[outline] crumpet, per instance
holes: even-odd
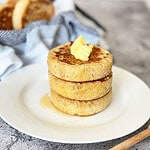
[[[63,112],[71,115],[84,116],[88,116],[93,115],[103,110],[110,104],[112,97],[112,91],[109,92],[109,93],[102,97],[94,100],[88,101],[81,100],[83,101],[76,100],[72,100],[61,96],[52,90],[51,91],[50,98],[53,105],[59,110]]]
[[[100,47],[96,46],[93,45],[93,48],[88,61],[84,61],[77,59],[70,53],[70,49],[73,42],[70,42],[63,45],[57,47],[49,51],[48,58],[48,69],[49,73],[51,73],[55,76],[61,79],[63,79],[69,81],[77,82],[90,81],[97,80],[105,77],[111,73],[112,65],[112,55],[107,51]]]
[[[70,99],[81,100],[91,100],[96,99],[105,95],[111,90],[112,80],[112,74],[110,74],[106,77],[95,81],[79,82],[72,82],[64,80],[62,80],[58,78],[51,74],[50,73],[49,79],[49,83],[52,90],[56,92],[60,95],[64,97],[66,97]]]
[[[15,6],[13,14],[13,28],[16,29],[20,29],[24,27],[28,24],[34,21],[41,20],[47,20],[51,19],[54,14],[54,8],[53,3],[47,0],[19,0]]]
[[[8,30],[12,29],[12,15],[14,7],[12,5],[8,4],[1,4],[0,7],[0,30]]]

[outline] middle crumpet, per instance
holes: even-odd
[[[109,74],[109,75],[105,77],[95,81],[77,82],[72,82],[60,79],[51,74],[49,74],[49,82],[52,90],[60,94],[61,96],[66,97],[70,99],[81,100],[91,100],[99,98],[105,95],[111,90],[112,80],[112,73]]]

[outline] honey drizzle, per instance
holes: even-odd
[[[47,93],[43,95],[40,100],[40,106],[41,106],[47,109],[50,109],[64,116],[64,115],[68,115],[63,112],[57,109],[52,103],[50,99],[50,97],[48,93]]]
[[[48,94],[44,94],[41,98],[40,101],[40,105],[45,108],[49,108],[48,109],[52,108],[52,104],[50,100],[50,98]]]

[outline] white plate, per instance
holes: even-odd
[[[0,83],[0,114],[3,119],[9,124],[20,131],[32,136],[42,139],[50,141],[60,142],[67,143],[88,143],[104,141],[114,139],[128,134],[136,130],[142,126],[149,119],[150,115],[150,91],[148,87],[138,78],[134,75],[120,68],[113,66],[113,98],[112,102],[109,107],[100,113],[93,116],[87,117],[81,117],[65,115],[53,109],[47,109],[42,107],[39,103],[40,98],[45,94],[49,92],[49,87],[47,79],[47,69],[46,65],[40,64],[35,64],[24,68],[12,74]]]

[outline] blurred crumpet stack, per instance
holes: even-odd
[[[13,29],[18,30],[23,28],[29,24],[35,21],[42,20],[50,20],[54,15],[54,13],[55,9],[53,3],[49,0],[7,0],[6,3],[2,4],[0,4],[0,30],[11,30]]]
[[[100,47],[93,45],[87,44],[82,35],[73,42],[69,42],[65,44],[59,46],[49,51],[48,58],[48,73],[50,88],[51,86],[50,93],[50,98],[53,105],[59,110],[70,115],[85,116],[93,115],[103,110],[110,104],[112,97],[112,55],[107,51]]]

